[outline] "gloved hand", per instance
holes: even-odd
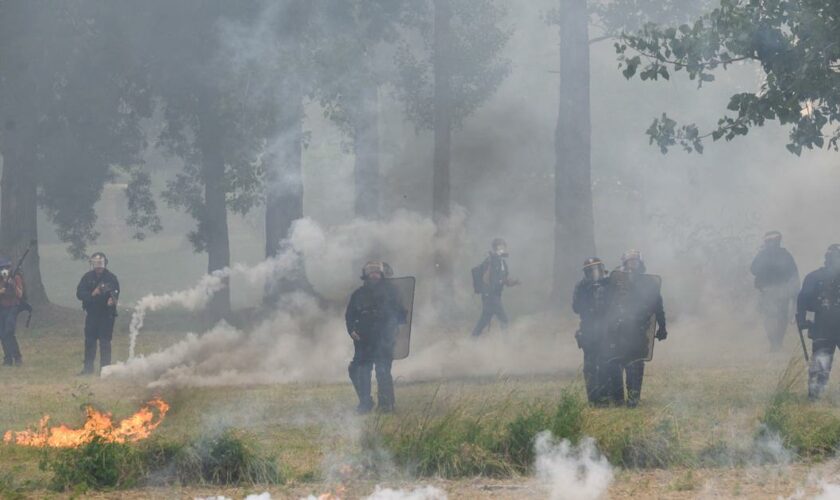
[[[665,327],[661,325],[655,334],[655,338],[661,341],[666,339],[668,335],[668,333]]]

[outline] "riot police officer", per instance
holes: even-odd
[[[16,326],[19,309],[24,297],[24,283],[22,275],[11,270],[12,262],[4,257],[0,257],[0,343],[4,352],[3,366],[22,366],[22,356],[16,336]]]
[[[644,363],[652,354],[652,338],[648,338],[648,332],[654,327],[658,326],[653,337],[661,341],[667,338],[665,315],[658,277],[645,274],[646,268],[640,252],[636,250],[629,250],[622,255],[620,271],[611,273],[608,295],[608,335],[610,363],[615,367],[611,368],[612,378],[608,384],[611,399],[618,403],[626,400],[627,407],[636,407],[639,403],[644,373]]]
[[[117,306],[120,290],[119,282],[116,275],[107,269],[108,260],[103,252],[95,252],[89,259],[91,270],[84,274],[77,287],[77,297],[86,313],[84,332],[85,339],[84,346],[84,366],[80,375],[94,374],[94,363],[98,345],[100,353],[100,368],[111,364],[111,344],[115,319],[117,315]]]
[[[576,336],[578,347],[582,349],[584,354],[583,373],[589,402],[594,405],[603,405],[609,403],[605,382],[611,378],[607,371],[612,365],[607,365],[604,355],[604,345],[606,341],[607,275],[603,262],[596,256],[585,260],[583,267],[584,278],[578,282],[574,289],[572,306],[573,310],[580,318],[580,326]]]
[[[754,285],[760,291],[759,304],[759,309],[764,319],[764,325],[771,347],[775,351],[781,347],[790,317],[790,303],[794,299],[799,288],[799,273],[792,255],[785,249],[781,247],[782,236],[779,231],[770,231],[765,234],[763,246],[751,264],[751,271],[755,278]]]
[[[392,274],[390,266],[383,262],[371,261],[364,265],[361,278],[365,283],[351,294],[345,315],[347,331],[354,343],[354,356],[348,368],[349,376],[359,400],[357,411],[361,413],[369,413],[373,408],[373,400],[371,396],[371,373],[375,365],[378,409],[383,412],[393,412],[395,401],[393,382],[391,371],[396,332],[400,324],[405,323],[407,312],[401,301],[397,288],[387,280]]]
[[[796,318],[799,329],[808,330],[808,335],[812,340],[812,356],[810,362],[808,392],[811,400],[821,397],[829,378],[835,349],[840,343],[840,244],[831,244],[825,255],[825,265],[807,275],[797,299],[797,311]],[[813,322],[809,321],[806,316],[809,311],[815,313]]]
[[[495,238],[491,244],[491,250],[483,262],[472,271],[475,291],[481,294],[482,302],[482,311],[479,319],[472,333],[473,338],[480,336],[490,324],[492,319],[495,315],[504,329],[508,323],[508,318],[502,303],[502,292],[504,288],[518,285],[520,281],[510,279],[507,261],[508,254],[506,242],[500,238]]]

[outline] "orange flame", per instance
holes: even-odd
[[[49,414],[40,419],[37,431],[7,431],[3,439],[5,443],[36,447],[61,447],[65,448],[76,447],[83,445],[98,437],[107,442],[121,443],[138,441],[149,437],[151,433],[161,424],[170,407],[168,403],[159,398],[155,398],[144,405],[139,411],[123,420],[114,426],[111,413],[101,412],[89,406],[86,409],[86,421],[81,429],[72,429],[63,424],[56,427],[48,427]],[[157,410],[157,419],[153,410]]]

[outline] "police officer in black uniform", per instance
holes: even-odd
[[[480,273],[481,277],[480,281],[481,285],[482,310],[481,315],[472,333],[473,338],[480,336],[490,324],[492,319],[495,315],[504,329],[508,325],[508,318],[502,303],[502,292],[504,288],[518,285],[519,281],[510,279],[507,261],[508,254],[506,242],[500,238],[495,238],[491,244],[491,250],[485,260],[473,271]]]
[[[763,246],[751,264],[751,271],[755,278],[754,285],[760,291],[759,304],[759,309],[764,319],[764,326],[773,351],[780,349],[790,320],[790,303],[795,299],[799,286],[799,275],[797,267],[791,254],[781,246],[782,234],[778,231],[770,231],[765,234]]]
[[[395,338],[399,325],[406,323],[407,311],[401,301],[397,288],[387,279],[393,274],[390,266],[383,262],[371,261],[364,266],[361,278],[365,283],[352,293],[345,315],[347,331],[354,343],[354,356],[348,368],[349,376],[359,399],[358,413],[369,413],[373,408],[373,400],[371,394],[371,373],[375,366],[378,408],[381,412],[393,412],[395,401],[393,382],[391,371]]]
[[[814,400],[821,396],[829,379],[835,348],[840,346],[840,244],[831,244],[825,255],[825,265],[807,275],[797,299],[797,311],[796,318],[799,328],[808,331],[808,335],[812,340],[812,357],[810,361],[808,390],[810,399]],[[809,321],[806,316],[809,311],[815,313],[813,322]]]
[[[609,305],[608,336],[611,349],[611,363],[618,363],[618,369],[610,371],[615,375],[608,384],[611,399],[618,403],[625,401],[626,388],[626,405],[632,408],[638,406],[643,380],[645,359],[648,353],[648,340],[646,333],[650,318],[654,315],[657,327],[655,338],[661,341],[667,338],[665,315],[662,298],[658,284],[652,277],[645,274],[646,268],[640,252],[636,250],[629,250],[622,255],[620,272],[626,273],[626,279],[622,281],[614,288],[611,283],[608,300]],[[614,272],[611,277],[621,276]],[[622,371],[625,378],[622,382]]]
[[[583,266],[584,277],[574,288],[572,309],[580,318],[580,326],[576,336],[577,344],[584,352],[583,372],[588,399],[591,404],[598,406],[604,405],[609,403],[605,382],[610,378],[607,372],[608,366],[604,357],[604,345],[606,341],[607,283],[607,274],[603,263],[597,256],[586,260]]]
[[[104,253],[96,252],[90,258],[91,270],[82,277],[77,287],[77,298],[82,302],[82,306],[86,313],[84,335],[85,333],[84,366],[80,375],[93,374],[98,342],[100,353],[100,368],[111,364],[111,343],[120,288],[117,276],[107,269],[108,260]]]

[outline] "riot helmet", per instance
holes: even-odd
[[[835,270],[840,270],[840,244],[833,244],[828,247],[825,256],[825,267]]]
[[[389,277],[389,270],[392,275],[392,271],[389,265],[381,261],[369,261],[363,267],[361,279],[367,282],[376,282],[385,277]]]
[[[764,235],[764,243],[765,247],[773,248],[777,248],[781,246],[782,236],[781,232],[775,230],[769,231]]]
[[[584,261],[583,268],[584,275],[587,280],[593,281],[598,281],[606,277],[605,267],[600,258],[592,257]]]
[[[0,279],[4,280],[8,280],[11,274],[12,263],[9,259],[4,257],[0,257]]]
[[[507,245],[504,239],[500,238],[494,238],[491,244],[491,250],[493,254],[502,257],[507,257],[508,255]]]
[[[90,256],[89,261],[92,270],[98,270],[105,269],[108,264],[108,260],[106,256],[103,252],[96,252]]]
[[[621,259],[621,270],[625,272],[634,273],[645,273],[646,268],[640,251],[631,248],[622,254]]]

